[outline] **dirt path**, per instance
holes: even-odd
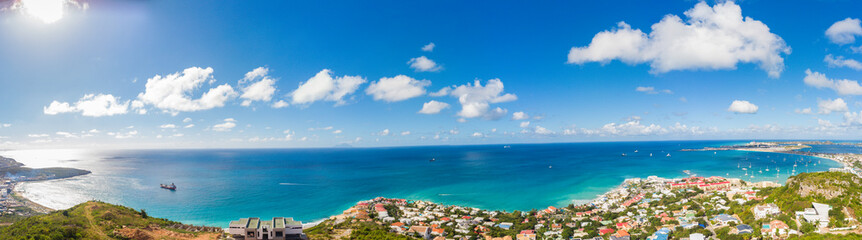
[[[102,230],[100,226],[96,223],[92,215],[91,208],[95,207],[91,201],[88,205],[82,209],[84,209],[85,217],[87,218],[89,226],[88,229],[89,229],[97,236],[101,239],[112,239],[106,235]]]

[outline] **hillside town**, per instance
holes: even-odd
[[[853,214],[841,214],[846,216],[841,227],[830,225],[830,212],[834,207],[821,203],[812,203],[802,211],[791,212],[772,203],[764,203],[764,189],[779,187],[777,183],[767,182],[749,183],[742,180],[715,176],[668,179],[651,176],[645,179],[628,179],[622,185],[586,204],[561,207],[550,206],[546,208],[520,212],[493,211],[459,206],[443,205],[425,201],[415,201],[379,197],[371,200],[361,201],[341,214],[329,218],[335,224],[347,222],[371,223],[387,227],[391,232],[423,239],[445,240],[450,239],[523,240],[550,239],[648,239],[653,240],[676,239],[785,239],[791,236],[809,233],[834,233],[839,234],[855,232],[859,222]]]

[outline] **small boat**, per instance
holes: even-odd
[[[650,157],[654,156],[652,155],[654,154],[650,153]]]
[[[171,185],[161,184],[160,183],[160,187],[164,189],[172,190],[172,191],[177,189],[176,185],[173,183],[169,184]]]
[[[622,153],[621,156],[628,156],[624,153]]]
[[[636,153],[638,153],[638,150],[633,151]]]
[[[433,157],[432,159],[428,161],[432,162],[436,161],[435,157],[434,159]]]
[[[549,165],[549,169],[552,168],[552,165]]]
[[[671,154],[669,153],[665,156],[667,157],[671,157]]]
[[[505,149],[508,149],[512,147],[510,145],[506,145],[502,147]]]

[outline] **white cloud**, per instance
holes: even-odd
[[[810,108],[806,108],[804,109],[797,109],[796,108],[795,113],[800,114],[804,114],[808,115],[809,114],[813,114],[813,110]]]
[[[192,121],[192,119],[187,117],[183,119],[182,122],[184,123],[188,123]]]
[[[340,130],[335,130],[331,133],[336,134],[341,134],[343,131],[339,129]]]
[[[597,33],[587,47],[573,47],[568,54],[568,63],[579,64],[590,62],[606,63],[616,59],[629,64],[650,63],[653,73],[663,73],[676,70],[711,69],[735,69],[738,63],[756,63],[773,78],[779,77],[784,68],[784,60],[781,54],[790,54],[790,49],[781,37],[769,31],[769,27],[763,23],[748,17],[743,17],[741,8],[732,1],[727,1],[711,7],[702,1],[684,13],[687,19],[684,21],[677,15],[667,15],[659,22],[651,26],[652,32],[647,34],[638,29],[633,29],[624,22],[618,23],[618,28]]]
[[[824,58],[824,62],[826,62],[827,63],[829,67],[835,68],[844,67],[850,68],[856,70],[862,70],[862,63],[856,60],[852,59],[846,59],[842,56],[838,56],[837,58],[833,57],[833,55],[829,54]]]
[[[160,126],[160,128],[165,129],[170,129],[177,128],[177,126],[173,124],[164,124]]]
[[[421,49],[423,51],[428,52],[432,52],[434,49],[436,45],[432,42],[428,44],[423,46]]]
[[[518,125],[522,128],[526,128],[530,125],[530,121],[525,121],[523,122],[522,122]]]
[[[35,138],[40,138],[49,137],[49,135],[47,134],[28,134],[28,137]]]
[[[126,139],[131,138],[137,135],[138,133],[138,131],[137,130],[133,130],[125,133],[108,133],[109,135],[113,135],[115,138],[120,139]]]
[[[60,136],[62,136],[68,138],[77,138],[79,137],[71,133],[62,131],[59,131],[55,133]]]
[[[212,84],[216,80],[212,77],[213,69],[209,67],[207,68],[192,67],[184,69],[182,73],[178,72],[164,76],[157,75],[147,80],[145,92],[138,94],[138,99],[144,103],[153,105],[158,108],[176,115],[179,112],[188,112],[211,109],[224,106],[225,102],[236,96],[236,93],[230,85],[226,84],[220,85],[210,89],[204,93],[197,99],[192,98],[193,91],[199,88],[205,83]]]
[[[442,110],[450,107],[451,106],[447,103],[431,100],[431,101],[424,103],[422,109],[417,113],[428,114],[436,114],[442,111]]]
[[[859,19],[846,18],[846,19],[834,23],[826,30],[825,34],[832,42],[840,45],[854,43],[855,41],[855,36],[859,36],[862,35],[862,26]]]
[[[243,93],[239,97],[245,100],[240,104],[243,106],[249,106],[254,101],[262,101],[267,102],[271,100],[276,90],[275,84],[275,80],[267,76],[269,70],[263,67],[259,67],[247,73],[243,79],[239,81],[240,85],[248,84],[241,88]],[[259,81],[253,82],[258,79],[260,79]]]
[[[64,102],[53,101],[49,106],[43,107],[43,113],[49,115],[54,115],[62,113],[70,113],[79,112],[84,116],[97,117],[118,115],[125,114],[128,112],[130,101],[121,102],[120,99],[109,94],[88,94],[80,98],[76,103],[72,104]]]
[[[403,75],[398,75],[391,78],[383,77],[378,81],[370,83],[365,92],[369,95],[373,96],[374,100],[383,100],[389,102],[395,102],[405,100],[407,99],[424,95],[426,92],[425,88],[431,84],[431,81],[427,80],[419,80]]]
[[[6,123],[0,123],[0,128],[7,128],[12,126],[12,124]]]
[[[448,86],[443,88],[442,88],[436,92],[429,93],[430,96],[435,97],[440,97],[448,95],[452,89],[452,88]]]
[[[544,135],[548,135],[556,133],[552,131],[540,126],[536,126],[534,132],[537,134]]]
[[[736,113],[749,114],[753,114],[757,112],[759,108],[759,107],[754,104],[750,103],[749,101],[741,100],[734,100],[730,106],[727,110]]]
[[[458,98],[462,108],[457,115],[464,118],[471,118],[482,117],[486,119],[496,120],[505,115],[507,110],[501,108],[491,109],[489,104],[507,102],[517,100],[517,96],[509,93],[503,94],[504,86],[502,82],[498,79],[491,79],[483,87],[478,79],[472,84],[466,84],[457,87],[451,91],[450,95]]]
[[[185,128],[191,128],[195,126],[195,124],[189,124],[185,126],[183,127]]]
[[[862,112],[856,113],[858,112],[845,112],[844,115],[845,124],[848,125],[853,125],[855,126],[862,125]]]
[[[436,72],[442,70],[442,67],[437,65],[437,63],[430,59],[424,56],[422,56],[415,58],[411,58],[407,63],[413,69],[417,72]]]
[[[324,69],[318,73],[307,81],[303,83],[296,89],[290,95],[294,104],[308,104],[322,100],[336,102],[336,105],[344,104],[344,97],[356,91],[360,85],[366,82],[365,78],[358,76],[345,76],[333,78],[331,69]]]
[[[290,104],[283,100],[280,100],[272,104],[272,108],[276,108],[277,109],[286,107],[290,106],[288,105]]]
[[[832,100],[820,100],[818,101],[819,113],[822,114],[829,114],[833,112],[845,112],[849,111],[849,110],[846,103],[843,99],[839,98]]]
[[[232,128],[236,127],[236,121],[232,118],[226,118],[223,123],[217,124],[212,127],[213,130],[216,131],[222,132],[226,131],[230,131]]]
[[[386,136],[390,134],[390,130],[389,129],[385,129],[377,133],[377,135],[384,136]]]
[[[404,131],[399,134],[402,136],[410,135],[412,133],[409,131]]]
[[[840,95],[862,95],[862,87],[857,81],[853,80],[844,79],[836,80],[827,78],[824,74],[817,72],[813,72],[809,69],[805,70],[806,76],[803,80],[805,84],[818,88],[827,88],[831,89],[835,91]]]
[[[472,135],[472,137],[484,137],[485,135],[481,133],[477,132],[474,132]]]
[[[674,93],[671,90],[667,89],[656,91],[655,87],[649,86],[650,87],[638,86],[635,90],[639,92],[643,92],[649,94],[656,94],[661,93],[670,94]]]
[[[514,114],[513,112],[512,120],[524,120],[529,118],[529,115],[523,112],[515,112]]]

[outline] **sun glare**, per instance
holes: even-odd
[[[20,6],[23,10],[27,14],[36,18],[47,24],[55,22],[62,18],[64,14],[65,0],[20,0]]]

